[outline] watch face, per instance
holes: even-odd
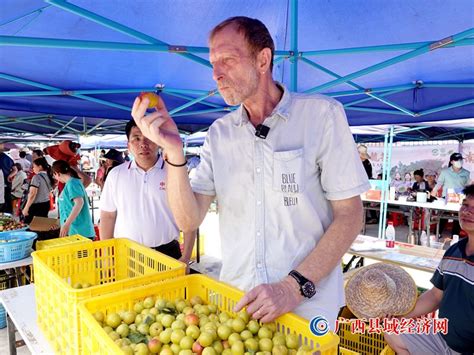
[[[310,298],[315,295],[316,291],[314,284],[310,281],[307,282],[301,286],[303,294],[305,297]]]

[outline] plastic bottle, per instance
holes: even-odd
[[[408,236],[408,240],[407,240],[409,244],[416,244],[415,234],[413,232]]]
[[[425,231],[422,231],[420,238],[420,245],[423,246],[428,246],[428,237]]]
[[[393,225],[393,222],[388,222],[388,225],[385,232],[386,246],[388,248],[394,248],[395,244],[395,229]]]
[[[458,242],[459,240],[459,235],[454,235],[453,234],[452,239],[450,243],[450,247],[451,246]]]

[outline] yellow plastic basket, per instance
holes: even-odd
[[[340,346],[339,349],[339,355],[360,355],[360,353],[358,352],[347,349]]]
[[[67,245],[76,243],[85,242],[91,242],[93,241],[89,238],[84,237],[80,235],[73,235],[71,236],[58,238],[48,239],[50,240],[37,241],[36,246],[36,250],[44,250]]]
[[[343,349],[351,351],[350,353],[346,352],[341,352],[344,354],[352,354],[357,353],[362,354],[379,355],[384,349],[386,345],[383,334],[370,333],[366,332],[363,334],[356,333],[356,334],[351,333],[351,326],[349,322],[345,323],[340,322],[338,334],[340,338],[340,347],[345,348]]]
[[[395,352],[387,345],[380,354],[381,355],[395,355]]]
[[[120,349],[106,333],[92,315],[97,311],[101,311],[105,314],[125,309],[131,309],[135,302],[151,295],[173,300],[179,297],[187,299],[197,295],[201,297],[207,304],[215,304],[219,310],[234,314],[233,308],[243,295],[243,292],[226,284],[214,280],[206,276],[200,275],[192,275],[171,280],[122,292],[107,295],[95,298],[82,302],[79,306],[81,315],[82,341],[82,354],[120,354]],[[323,336],[317,337],[311,333],[308,321],[294,314],[287,314],[277,319],[277,327],[282,333],[286,334],[295,332],[300,335],[301,344],[310,345],[318,353],[322,355],[336,355],[339,341],[339,337],[331,332]]]
[[[78,243],[46,250],[37,251],[32,254],[35,273],[35,290],[38,322],[39,326],[50,342],[56,352],[66,354],[80,354],[80,339],[79,316],[77,306],[79,302],[90,298],[176,277],[183,276],[185,272],[185,264],[165,255],[127,239],[111,239],[89,243]],[[89,283],[94,286],[81,289],[76,289],[70,286],[79,283]]]

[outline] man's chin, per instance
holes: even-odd
[[[241,104],[242,102],[242,100],[240,100],[237,98],[233,97],[229,97],[229,95],[225,95],[221,93],[220,93],[222,98],[223,98],[226,104],[230,106],[236,106]]]

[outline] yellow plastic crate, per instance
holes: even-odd
[[[339,325],[339,329],[338,334],[340,338],[340,347],[344,348],[344,350],[348,350],[352,353],[345,352],[344,354],[351,354],[357,353],[362,354],[379,355],[383,351],[387,344],[385,342],[383,334],[370,333],[358,334],[360,333],[355,334],[351,333],[350,327],[351,329],[350,323],[344,323],[340,322]]]
[[[339,355],[360,355],[360,353],[341,347],[339,347]]]
[[[387,345],[380,354],[381,355],[395,355],[395,352]]]
[[[203,275],[191,275],[166,281],[160,283],[137,288],[123,292],[116,293],[94,298],[83,302],[79,306],[81,315],[82,343],[82,354],[120,354],[120,349],[105,332],[92,315],[97,311],[102,311],[106,315],[111,312],[115,312],[125,309],[131,309],[136,302],[152,295],[171,300],[181,297],[187,299],[197,295],[201,297],[207,304],[215,304],[219,310],[234,314],[233,308],[244,294],[242,291]],[[320,337],[315,336],[310,332],[309,322],[294,314],[287,314],[278,318],[276,322],[280,332],[286,334],[295,332],[300,335],[301,344],[312,346],[316,353],[323,355],[336,355],[338,350],[339,337],[332,332]]]
[[[185,264],[165,255],[127,239],[112,239],[88,243],[78,243],[46,250],[37,251],[32,254],[35,273],[35,289],[38,324],[57,353],[76,354],[80,353],[80,337],[79,316],[77,306],[79,302],[93,297],[124,290],[171,278],[185,275]],[[71,286],[78,282],[83,283],[89,283],[95,286],[82,289],[76,289]]]
[[[70,236],[50,239],[49,240],[37,241],[36,246],[36,250],[44,250],[67,245],[82,242],[92,242],[92,239],[84,237],[80,235],[74,235]]]

